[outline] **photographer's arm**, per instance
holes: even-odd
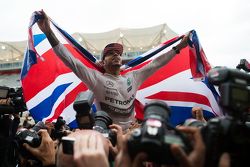
[[[230,167],[230,155],[229,154],[225,152],[225,153],[222,154],[219,161],[219,167]]]
[[[121,152],[121,147],[122,147],[121,143],[122,143],[124,137],[122,127],[116,124],[113,124],[108,127],[116,134],[116,136],[117,143],[114,147],[110,141],[109,142],[109,153],[112,154],[113,157],[115,158],[117,155],[120,150]]]
[[[94,131],[91,133],[89,133],[87,132],[77,136],[74,145],[74,161],[76,166],[79,167],[88,167],[96,166],[109,167],[108,158],[104,148],[106,143],[103,142],[106,140],[102,135]]]
[[[14,113],[13,115],[14,117],[11,130],[12,132],[12,134],[11,132],[13,139],[16,133],[18,128],[18,127],[20,123],[20,118],[19,113]]]
[[[40,134],[42,139],[41,138],[41,143],[39,147],[35,148],[32,147],[25,143],[24,144],[23,146],[34,156],[39,160],[42,162],[43,166],[55,165],[55,161],[56,151],[55,147],[54,142],[50,137],[47,131],[42,129],[40,130],[39,130],[38,134]]]
[[[191,167],[203,167],[205,162],[205,145],[203,142],[201,134],[199,128],[189,127],[184,127],[182,126],[178,128],[180,131],[190,136],[190,140],[192,144],[193,142],[193,149],[192,151],[188,156],[180,146],[176,145],[171,145],[171,150],[175,158],[178,162],[180,166]]]
[[[143,163],[144,162],[145,162],[147,158],[147,154],[142,152],[136,155],[136,157],[132,160],[128,152],[127,141],[129,137],[130,134],[123,135],[122,128],[118,125],[112,124],[114,125],[110,125],[110,128],[116,132],[117,134],[117,146],[118,153],[115,159],[115,167],[140,167],[144,166]]]

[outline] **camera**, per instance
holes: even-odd
[[[107,138],[111,141],[112,145],[116,145],[116,134],[109,129],[109,124],[110,126],[113,122],[111,118],[106,112],[102,111],[97,111],[95,114],[91,109],[94,99],[94,95],[92,91],[88,90],[87,91],[79,93],[75,101],[74,102],[73,107],[75,110],[77,114],[76,113],[76,118],[79,130],[80,129],[92,129],[97,131],[103,134],[103,136]]]
[[[80,92],[76,98],[76,99],[73,104],[73,107],[76,112],[76,120],[79,129],[92,129],[92,128],[94,125],[94,111],[93,113],[91,109],[94,99],[94,95],[92,91],[88,90],[84,92]]]
[[[20,146],[21,145],[24,143],[26,143],[33,147],[37,147],[39,146],[41,142],[41,138],[40,137],[37,133],[40,129],[46,129],[46,127],[42,121],[39,121],[39,122],[35,124],[33,128],[30,129],[26,129],[24,128],[18,131],[15,138],[17,142],[18,142]]]
[[[23,92],[21,87],[16,88],[12,88],[1,86],[0,87],[0,97],[1,101],[0,108],[0,114],[6,114],[17,113],[22,112],[27,110],[26,104],[23,97]]]
[[[46,127],[42,121],[40,121],[36,124],[35,124],[33,128],[29,129],[24,129],[26,128],[21,129],[17,132],[14,140],[14,144],[18,151],[19,152],[20,152],[22,156],[31,156],[29,152],[24,148],[23,149],[23,144],[26,143],[30,145],[32,147],[38,147],[41,143],[41,138],[38,134],[37,132],[41,129],[46,129]]]
[[[51,136],[52,139],[61,139],[62,137],[67,135],[66,128],[66,121],[62,118],[64,117],[59,116],[57,119],[57,120],[54,124],[54,129],[52,129]]]
[[[239,64],[238,64],[236,68],[240,70],[241,69],[242,69],[247,72],[250,72],[250,63],[245,59],[241,59]]]
[[[222,68],[215,68],[209,71],[208,75],[208,79],[212,84],[217,85],[219,86],[220,94],[221,92],[220,105],[223,107],[227,110],[227,113],[235,117],[240,117],[245,116],[243,115],[247,113],[247,111],[250,107],[250,75],[246,73],[236,69],[231,69],[224,67],[220,67]]]
[[[244,166],[248,163],[248,159],[250,147],[250,128],[249,124],[250,119],[249,115],[250,101],[250,92],[249,88],[250,82],[250,75],[244,72],[240,71],[236,69],[231,69],[224,67],[219,68],[215,68],[208,72],[208,77],[209,81],[215,85],[218,85],[221,94],[221,98],[219,99],[220,105],[226,114],[225,117],[215,118],[208,121],[207,124],[202,124],[198,121],[188,121],[183,124],[189,126],[193,126],[200,127],[203,140],[206,146],[206,154],[205,167],[218,166],[219,159],[224,152],[230,153],[230,166]]]
[[[204,142],[206,146],[206,157],[205,166],[209,167],[212,166],[217,166],[219,161],[220,156],[225,152],[230,153],[230,166],[245,166],[248,162],[249,153],[250,147],[250,128],[243,123],[236,119],[232,117],[226,117],[222,118],[214,118],[208,121],[207,125],[201,128],[201,132]]]
[[[176,144],[180,146],[188,154],[192,149],[191,145],[186,137],[180,132],[169,124],[169,119],[171,111],[167,104],[161,101],[153,101],[153,102],[146,104],[144,110],[144,118],[141,129],[135,129],[132,133],[131,137],[129,138],[127,143],[130,156],[133,158],[140,152],[145,152],[148,156],[148,160],[157,164],[165,164],[169,165],[178,164],[171,152],[170,147],[172,144]]]

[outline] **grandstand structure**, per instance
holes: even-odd
[[[134,29],[126,28],[118,28],[111,31],[99,33],[80,33],[78,32],[71,35],[82,45],[82,46],[99,59],[100,59],[102,52],[103,48],[109,43],[114,42],[120,43],[124,46],[123,61],[126,62],[137,57],[138,56],[163,42],[164,42],[178,35],[174,31],[169,28],[167,24],[161,24],[151,27]],[[27,41],[10,42],[6,42],[0,41],[0,86],[17,87],[21,86],[19,75],[22,67],[23,61],[23,56],[25,52]]]

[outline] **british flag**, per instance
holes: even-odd
[[[214,87],[210,84],[206,78],[206,74],[211,67],[208,62],[198,39],[196,32],[192,31],[190,38],[189,46],[183,49],[179,55],[174,58],[166,65],[160,69],[143,83],[137,93],[135,104],[136,117],[142,120],[143,114],[143,107],[148,101],[156,99],[166,101],[171,108],[172,112],[171,119],[171,123],[174,125],[181,123],[187,118],[191,117],[191,108],[195,106],[201,106],[204,110],[205,117],[210,117],[221,116],[222,114],[218,105],[217,100],[219,96]],[[39,13],[34,12],[31,18],[28,34],[28,44],[26,52],[24,56],[24,61],[21,76],[22,85],[24,93],[25,100],[29,111],[35,120],[51,121],[56,120],[58,116],[62,116],[71,127],[76,127],[75,116],[75,112],[73,108],[73,103],[78,93],[88,89],[76,76],[54,53],[45,35],[41,32],[36,23],[40,18]],[[96,58],[73,39],[67,32],[63,30],[51,20],[51,26],[60,42],[66,46],[74,56],[78,58],[81,62],[90,68],[100,70],[95,64]],[[135,70],[147,64],[156,57],[169,50],[180,41],[182,35],[165,42],[122,66],[122,75],[131,70]]]

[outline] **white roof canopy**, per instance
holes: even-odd
[[[74,33],[72,36],[82,44],[84,48],[93,53],[100,54],[105,46],[109,43],[116,42],[122,44],[123,44],[125,53],[126,52],[131,51],[136,51],[140,50],[144,51],[148,50],[153,47],[176,36],[177,34],[166,25],[168,24],[160,24],[162,25],[153,26],[153,27],[137,29],[121,28],[116,29],[108,32],[98,33]]]
[[[146,28],[135,29],[123,28],[119,28],[108,32],[96,33],[75,33],[71,35],[78,41],[82,46],[92,53],[96,55],[100,55],[103,49],[108,43],[117,42],[123,44],[124,48],[124,52],[142,51],[146,51],[159,44],[172,38],[178,35],[166,25],[168,24],[163,24],[155,26]],[[11,62],[23,60],[23,55],[25,51],[26,47],[27,41],[21,41],[19,42],[0,42],[0,62],[5,63],[9,61]]]

